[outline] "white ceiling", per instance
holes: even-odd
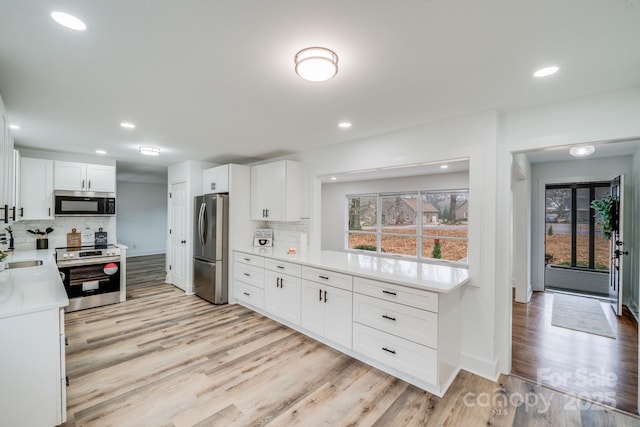
[[[640,0],[539,0],[526,2],[509,0],[353,0],[349,1],[271,0],[120,0],[96,1],[0,0],[0,90],[11,121],[23,127],[14,133],[17,146],[91,154],[103,148],[109,157],[128,163],[165,166],[189,159],[243,163],[361,138],[449,117],[488,110],[507,111],[560,101],[640,84]],[[305,82],[294,73],[293,55],[300,49],[318,45],[328,47],[339,55],[339,72],[332,80],[322,83]],[[89,26],[86,32],[75,32],[59,26],[48,16],[54,8],[75,14]],[[561,67],[560,73],[542,80],[532,78],[532,71],[551,63]],[[154,159],[137,154],[140,143],[160,146],[162,154]],[[123,130],[118,124],[125,119],[138,124],[135,130]],[[352,121],[352,129],[338,129],[338,121]]]

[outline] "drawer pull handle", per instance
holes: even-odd
[[[391,291],[383,290],[382,292],[386,294],[392,295],[394,296],[398,295],[396,293]]]
[[[383,347],[382,350],[383,350],[390,353],[395,354],[396,354],[396,351],[394,350],[389,349],[385,347]]]
[[[318,276],[318,277],[325,280],[329,280],[329,277],[321,275]]]
[[[250,293],[244,292],[243,293],[244,295],[249,296],[250,296]]]
[[[397,318],[386,315],[382,315],[383,318],[388,319],[394,321],[396,321],[396,319]]]
[[[246,273],[245,271],[244,275],[248,277],[252,276],[249,274],[251,273]]]
[[[286,266],[279,265],[275,266],[280,269],[284,269],[285,267]]]
[[[249,258],[242,258],[246,261],[249,262],[252,260]]]

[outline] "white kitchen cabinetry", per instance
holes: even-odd
[[[443,393],[458,372],[460,348],[460,297],[459,292],[440,294],[423,290],[405,287],[380,281],[356,277],[354,283],[353,350],[359,354],[364,361],[401,378],[429,387],[435,386],[437,392]]]
[[[14,145],[13,136],[9,124],[8,119],[4,111],[4,106],[0,98],[0,186],[0,224],[7,224],[11,222],[15,216],[15,194],[14,157]]]
[[[224,165],[208,169],[203,171],[203,186],[202,188],[203,194],[220,193],[227,193],[229,190],[229,165]]]
[[[265,280],[264,295],[265,299],[264,310],[276,317],[287,321],[296,325],[300,325],[301,311],[301,265],[267,259],[265,261]]]
[[[89,164],[72,162],[55,161],[55,171],[54,186],[55,190],[80,191],[105,192],[115,193],[115,166]]]
[[[4,426],[51,426],[58,425],[66,421],[65,341],[64,332],[64,309],[56,308],[19,315],[0,319],[0,342],[2,342],[2,362],[0,366],[0,375],[3,391],[0,401],[0,417]]]
[[[53,160],[38,159],[22,157],[20,160],[20,204],[18,208],[18,218],[21,220],[32,220],[53,219],[53,170],[54,164]]]
[[[299,221],[301,216],[302,188],[302,171],[300,163],[284,160],[251,167],[251,211],[253,220],[282,221]]]
[[[301,323],[302,327],[344,347],[351,349],[352,343],[352,277],[331,271],[307,267],[302,267],[302,310]]]
[[[240,253],[234,253],[234,294],[236,299],[241,302],[249,305],[258,309],[263,309],[264,305],[264,258],[257,256]]]

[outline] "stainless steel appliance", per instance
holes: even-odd
[[[116,204],[115,193],[88,192],[56,191],[54,195],[55,203],[54,212],[56,216],[114,216],[116,213]]]
[[[194,254],[194,290],[196,295],[214,304],[224,304],[228,302],[228,269],[227,265],[228,247],[228,194],[208,194],[195,197],[194,208],[195,217]]]
[[[120,302],[120,264],[121,260],[120,249],[114,245],[99,246],[91,246],[56,248],[56,262],[69,299],[69,305],[65,308],[66,312],[75,311]]]

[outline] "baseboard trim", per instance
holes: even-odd
[[[497,381],[500,374],[498,367],[498,360],[490,361],[482,359],[464,352],[462,352],[460,356],[460,368],[472,373],[488,379],[492,381]]]

